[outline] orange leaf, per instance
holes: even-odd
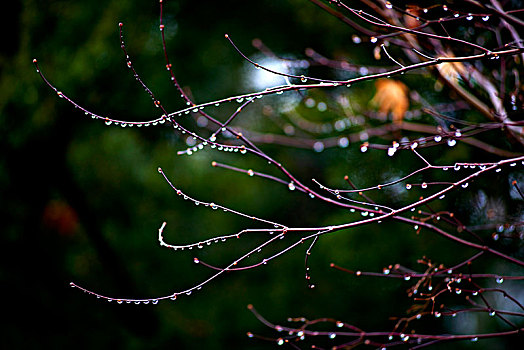
[[[405,113],[409,107],[408,92],[409,90],[405,84],[399,81],[388,79],[380,79],[375,82],[376,88],[376,92],[372,100],[372,103],[378,106],[380,113],[386,115],[391,112],[393,118],[393,122],[398,124],[402,122]]]

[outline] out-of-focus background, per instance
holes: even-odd
[[[331,262],[354,269],[377,271],[394,262],[417,268],[416,259],[426,254],[439,261],[473,254],[425,231],[418,235],[411,228],[391,223],[345,231],[323,237],[313,250],[310,262],[314,289],[308,289],[304,276],[304,245],[257,269],[224,275],[190,296],[156,305],[119,305],[102,301],[69,287],[70,280],[102,294],[114,297],[143,298],[163,296],[194,285],[213,272],[193,263],[193,256],[222,267],[262,241],[255,235],[194,251],[174,252],[158,246],[157,231],[164,220],[167,224],[164,235],[167,242],[188,243],[257,226],[247,219],[195,205],[178,197],[157,172],[159,165],[177,186],[193,197],[292,226],[315,226],[341,223],[353,219],[345,212],[327,207],[268,180],[211,167],[212,160],[271,173],[269,166],[254,157],[207,150],[188,157],[175,154],[192,143],[168,126],[137,129],[111,126],[92,120],[59,97],[39,78],[31,61],[37,57],[42,72],[61,91],[87,109],[101,115],[132,121],[156,118],[159,113],[126,66],[118,35],[118,23],[122,21],[128,52],[138,73],[170,112],[184,107],[184,102],[170,82],[162,52],[158,1],[46,1],[24,0],[10,3],[11,9],[2,11],[2,46],[0,52],[0,243],[0,273],[4,305],[0,341],[4,349],[31,348],[141,349],[146,348],[203,349],[270,348],[275,344],[247,338],[245,333],[271,334],[245,307],[252,303],[265,317],[279,324],[289,317],[330,317],[347,321],[367,330],[390,330],[395,322],[387,317],[404,315],[410,304],[404,290],[410,286],[403,281],[357,278],[329,268]],[[246,63],[223,37],[227,32],[247,55],[278,70],[287,69],[252,46],[252,39],[259,39],[278,56],[303,59],[306,48],[313,48],[326,56],[344,58],[357,63],[374,64],[373,46],[367,43],[356,45],[350,28],[307,1],[202,1],[168,0],[165,5],[167,49],[179,82],[199,103],[284,83],[282,79],[263,74]],[[363,157],[357,145],[319,151],[266,145],[260,146],[309,185],[311,178],[342,188],[346,173],[362,186],[376,184],[421,165],[411,157],[388,159],[384,152]],[[321,122],[338,118],[325,108],[330,99],[329,92],[315,91],[307,104],[296,92],[262,99],[240,116],[239,124],[254,131],[280,133],[287,128],[279,124],[279,113],[307,110],[311,119]],[[486,160],[495,158],[462,145],[451,151],[431,150],[426,154],[437,161],[459,161],[478,154]],[[367,109],[376,87],[373,82],[356,85],[349,98],[357,110]],[[500,207],[511,208],[519,199],[506,196],[510,188],[506,176],[484,181],[501,184],[486,195],[501,199]],[[434,85],[429,75],[426,82],[408,74],[402,79],[412,90]],[[448,200],[465,213],[475,198],[456,195]],[[236,105],[208,111],[224,122]],[[487,341],[474,348],[502,348],[508,341]],[[446,99],[431,89],[424,95],[432,102]],[[204,125],[190,116],[184,125],[195,130]],[[311,68],[303,73],[328,74],[323,68]],[[391,202],[406,194],[390,191]],[[442,327],[456,331],[454,320]]]

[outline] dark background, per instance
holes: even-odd
[[[123,22],[128,53],[141,77],[171,112],[185,105],[170,83],[162,53],[157,1],[22,1],[11,3],[14,8],[2,11],[2,43],[0,67],[0,188],[1,236],[0,274],[4,305],[0,341],[3,348],[66,348],[131,349],[154,348],[197,349],[272,348],[275,344],[246,338],[245,332],[272,335],[245,307],[251,303],[269,320],[283,324],[288,317],[330,317],[347,321],[367,330],[391,330],[395,322],[387,317],[404,315],[410,304],[405,292],[410,283],[386,279],[360,279],[329,268],[330,261],[355,270],[381,271],[384,266],[398,262],[417,269],[416,259],[426,255],[450,265],[474,253],[424,231],[415,236],[413,228],[395,224],[359,228],[323,237],[312,251],[311,268],[315,290],[306,288],[303,263],[306,246],[302,246],[258,269],[222,276],[191,296],[153,306],[107,303],[69,287],[70,280],[106,296],[136,298],[160,297],[192,286],[213,272],[193,263],[193,256],[222,267],[261,241],[261,237],[247,237],[198,251],[172,252],[157,245],[157,229],[166,220],[165,241],[184,244],[257,226],[246,219],[196,206],[176,196],[156,170],[160,165],[173,182],[191,196],[292,226],[316,226],[346,222],[353,217],[289,191],[282,185],[209,166],[212,160],[262,171],[273,171],[263,162],[251,156],[242,157],[209,150],[188,157],[175,154],[185,148],[185,138],[166,127],[123,129],[92,120],[60,98],[40,80],[31,61],[36,57],[44,74],[55,86],[84,107],[99,114],[126,120],[145,120],[158,117],[158,110],[133,78],[119,49],[118,22]],[[247,65],[223,37],[227,32],[248,56],[259,53],[250,43],[258,37],[278,55],[304,59],[304,49],[311,47],[329,57],[345,57],[357,62],[373,62],[372,46],[352,44],[352,30],[307,1],[170,1],[165,6],[166,31],[170,58],[179,81],[201,102],[250,91]],[[307,184],[313,178],[340,188],[347,173],[362,187],[384,181],[386,155],[379,151],[363,158],[357,145],[318,152],[266,145],[264,149]],[[491,197],[501,199],[509,214],[521,211],[522,200],[509,200],[509,175],[504,172],[470,186],[471,193],[451,195],[442,206],[453,206],[468,219],[476,191],[482,188]],[[239,123],[253,130],[279,132],[274,123],[262,113],[264,105],[275,106],[277,99],[268,98],[250,108]],[[439,163],[462,161],[469,158],[487,160],[497,158],[462,145],[452,150],[430,150],[425,155]],[[373,82],[355,88],[352,102],[364,111],[375,90]],[[415,158],[399,157],[388,161],[398,176],[421,165]],[[402,80],[413,89],[423,89],[432,78],[406,75]],[[478,342],[474,348],[502,348],[515,340]],[[448,332],[456,331],[454,320],[436,325],[426,325],[428,331],[441,328]],[[311,120],[333,120],[337,115],[309,112]],[[449,99],[431,90],[425,96],[430,102]],[[488,260],[481,268],[513,272],[507,266],[492,265]],[[225,121],[231,108],[216,109],[216,117]],[[318,101],[330,98],[329,92],[310,92]],[[486,324],[498,329],[503,325],[489,319]],[[395,193],[383,198],[395,204]],[[196,128],[189,117],[186,126]],[[471,345],[454,343],[457,348]]]

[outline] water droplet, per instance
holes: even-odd
[[[313,148],[315,152],[322,152],[324,149],[324,144],[322,142],[318,141],[314,143]]]
[[[496,279],[496,283],[498,284],[502,284],[504,281],[505,280],[501,277],[499,277]]]
[[[254,171],[251,169],[250,168],[247,172],[247,175],[251,177],[252,176],[254,176]]]
[[[284,340],[282,338],[278,338],[280,339],[277,339],[277,345],[283,345],[284,344]]]
[[[434,137],[434,141],[436,142],[440,142],[442,140],[442,136],[438,135]]]
[[[307,82],[307,78],[303,75],[301,76],[301,80],[303,83]]]
[[[482,18],[483,21],[488,21],[490,17],[487,15],[483,17]]]
[[[388,150],[388,156],[393,156],[395,154],[396,150],[396,148],[394,147],[389,147]]]
[[[404,280],[407,281],[409,281],[411,278],[411,276],[407,275],[405,277],[404,275]]]
[[[106,120],[105,123],[107,125],[111,125],[112,123],[112,121],[110,120]]]
[[[472,14],[470,13],[469,13],[466,18],[468,21],[472,20],[473,18]]]
[[[489,316],[493,316],[491,317],[495,316],[496,312],[493,310],[489,312]]]
[[[475,337],[470,339],[473,343],[474,342],[478,341],[478,337]]]
[[[330,339],[334,339],[336,337],[336,333],[330,333],[329,336]]]
[[[379,40],[375,37],[371,37],[370,40],[371,43],[375,43]]]
[[[218,207],[215,203],[211,203],[209,204],[212,209],[216,210]]]
[[[390,273],[390,269],[386,268],[384,268],[383,271],[384,274],[387,275]]]
[[[460,186],[462,186],[462,188],[467,188],[468,187],[468,183],[466,183],[468,182],[464,183]]]
[[[385,6],[386,8],[390,9],[394,6],[390,3],[392,2],[386,1]]]
[[[290,182],[288,185],[289,190],[293,191],[296,188],[293,182]]]
[[[435,312],[434,315],[437,319],[438,318],[441,316],[441,313],[439,312]]]
[[[425,182],[424,181],[421,185],[421,188],[426,189],[428,186],[429,185]]]
[[[413,187],[412,186],[411,184],[406,184],[406,186],[405,186],[407,190],[409,190]]]

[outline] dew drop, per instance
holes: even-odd
[[[293,182],[290,182],[288,185],[289,190],[293,191],[296,188]]]
[[[490,17],[487,15],[483,17],[482,18],[483,21],[488,21]]]
[[[435,312],[434,315],[437,319],[438,318],[441,316],[441,313],[439,312]]]
[[[371,37],[370,40],[371,43],[375,43],[379,40],[375,37]]]
[[[438,135],[434,137],[434,141],[436,142],[440,142],[442,140],[442,136]]]
[[[496,283],[498,284],[502,284],[504,281],[505,280],[501,277],[499,277],[496,279]]]
[[[254,176],[254,171],[251,169],[250,168],[247,172],[247,175],[251,177],[252,176]]]
[[[406,184],[406,186],[405,186],[407,190],[409,190],[413,187],[412,186],[411,184]]]
[[[470,21],[474,18],[473,17],[471,14],[472,13],[469,13],[466,18],[469,22]]]
[[[470,339],[473,343],[474,342],[478,341],[478,337],[474,337]]]
[[[448,146],[452,147],[456,145],[456,140],[452,139],[448,139],[447,143],[448,145]]]
[[[395,154],[396,150],[396,148],[394,147],[389,147],[388,150],[388,156],[393,156]]]
[[[303,75],[301,76],[301,80],[304,84],[305,83],[307,82],[307,78]]]
[[[280,337],[277,341],[277,345],[283,345],[284,344],[284,340],[281,338]]]
[[[390,9],[394,6],[390,3],[392,2],[386,1],[385,6],[386,8]]]
[[[463,189],[464,188],[467,188],[468,187],[468,183],[467,182],[461,185]]]
[[[313,148],[315,152],[322,152],[324,149],[324,144],[322,142],[318,141],[314,143]]]
[[[426,189],[428,186],[429,185],[425,182],[424,181],[421,185],[421,188]]]

